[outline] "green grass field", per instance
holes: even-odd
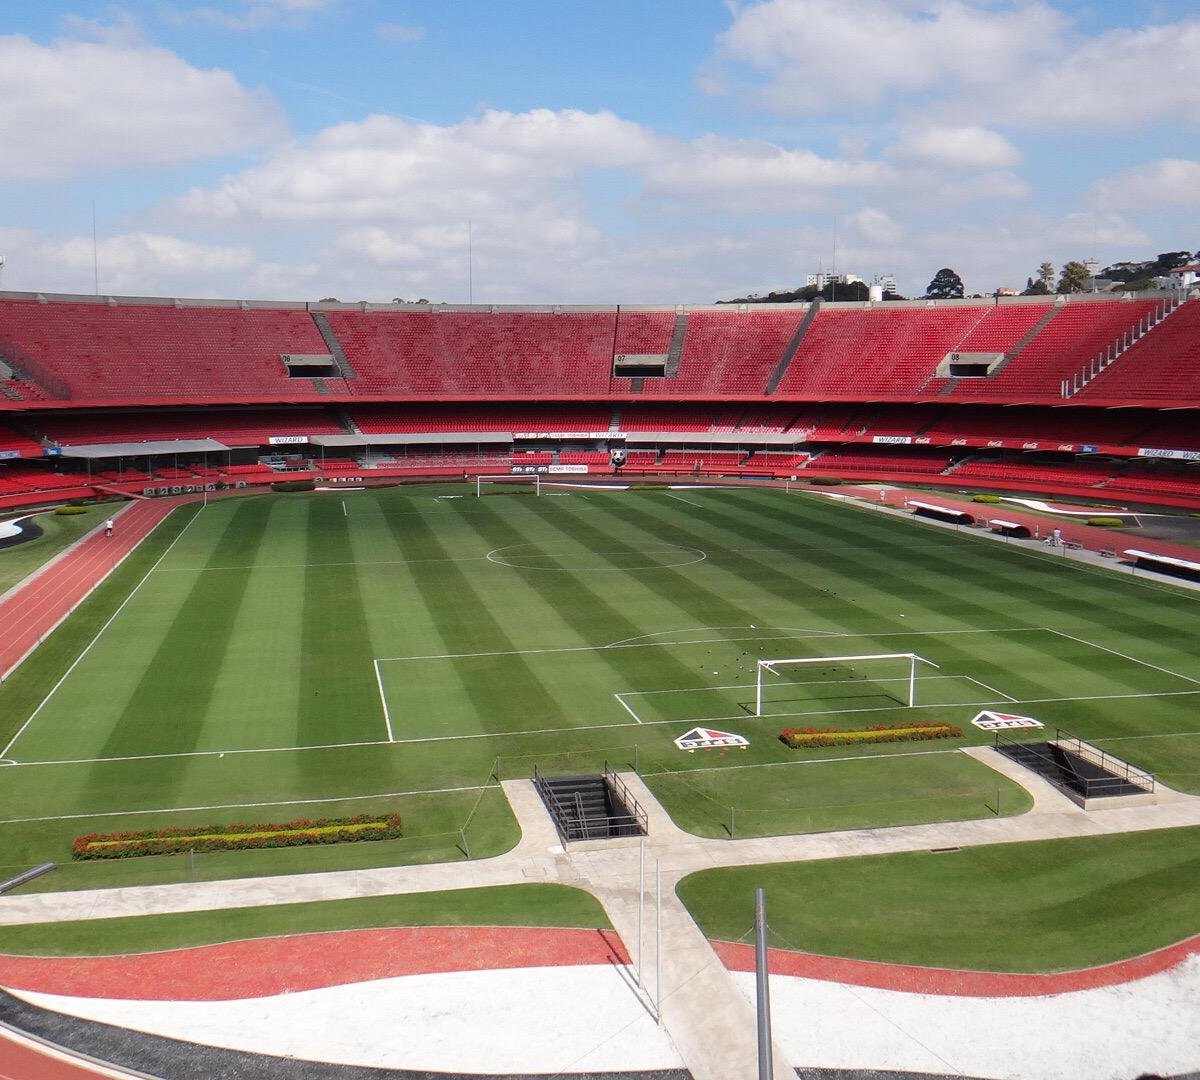
[[[19,869],[46,859],[65,862],[71,838],[82,832],[397,810],[409,825],[403,841],[70,865],[41,881],[49,889],[479,857],[507,849],[518,837],[504,798],[490,779],[550,770],[636,765],[679,824],[705,836],[760,835],[1020,813],[1028,797],[956,748],[991,740],[968,723],[981,707],[1028,714],[1096,741],[1185,790],[1200,791],[1200,663],[1194,646],[1197,600],[1193,594],[812,497],[764,489],[503,494],[476,499],[463,485],[249,497],[178,511],[0,690],[7,767],[0,771],[0,865]],[[782,726],[858,727],[917,718],[964,725],[965,740],[794,752],[776,739]],[[763,717],[753,715],[755,661],[759,659],[913,652],[923,656],[915,709],[905,708],[907,664],[815,664],[770,682]],[[701,721],[748,737],[746,751],[679,753],[671,740]]]
[[[707,870],[681,880],[677,891],[708,937],[741,941],[754,924],[754,891],[766,889],[773,947],[887,962],[996,971],[1036,972],[1075,969],[1131,957],[1185,939],[1198,931],[1195,897],[1200,884],[1199,830],[1194,828],[978,847],[946,853],[917,852],[783,865]]]
[[[298,934],[402,926],[523,926],[609,929],[611,925],[599,902],[586,891],[557,884],[530,884],[505,886],[207,911],[0,927],[0,953],[24,955],[87,956],[138,953],[273,936],[283,932]]]

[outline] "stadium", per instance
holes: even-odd
[[[754,889],[766,890],[776,1075],[1059,1075],[1103,1058],[1117,1075],[1194,1070],[1195,856],[1200,787],[1195,610],[1200,301],[1178,292],[1135,296],[654,308],[320,304],[7,294],[0,299],[4,408],[3,502],[15,568],[5,596],[2,984],[10,1054],[40,1055],[37,1075],[740,1076],[754,1072]],[[366,1036],[399,1023],[404,1039]]]

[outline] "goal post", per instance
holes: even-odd
[[[761,717],[763,713],[764,685],[768,677],[780,677],[780,668],[802,668],[808,665],[830,665],[873,664],[888,661],[907,661],[907,699],[904,703],[908,708],[916,705],[917,664],[924,664],[937,669],[938,665],[914,653],[889,653],[795,658],[759,659],[756,665],[755,704],[754,716]]]
[[[533,487],[534,494],[540,496],[541,492],[541,475],[536,473],[528,474],[527,473],[516,474],[474,475],[476,491],[476,497],[481,497],[485,492],[485,488],[493,486],[499,487],[512,485],[529,486]]]

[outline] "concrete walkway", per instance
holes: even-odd
[[[679,830],[636,774],[622,776],[649,816],[649,835],[643,840],[596,842],[564,848],[530,781],[507,781],[502,784],[522,831],[521,841],[507,854],[477,861],[251,879],[0,897],[0,924],[21,924],[354,898],[539,881],[556,882],[584,889],[599,898],[635,963],[627,973],[630,988],[661,1021],[696,1080],[749,1080],[757,1075],[754,1015],[750,1004],[674,893],[680,879],[702,869],[1096,835],[1200,825],[1200,798],[1162,789],[1157,805],[1085,812],[1049,786],[986,747],[964,751],[1022,784],[1033,795],[1034,809],[1018,817],[725,841],[697,837]],[[655,885],[661,873],[662,946],[660,986]],[[794,1077],[790,1064],[776,1046],[775,1077]],[[639,897],[639,866],[645,867],[646,892]],[[642,935],[637,934],[639,905],[642,912]]]

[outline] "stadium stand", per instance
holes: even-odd
[[[991,309],[981,306],[944,308],[908,307],[842,310],[823,305],[799,346],[778,387],[778,393],[819,395],[861,396],[869,386],[874,397],[912,397],[918,393],[935,372],[937,365]]]
[[[1117,300],[1076,299],[1056,305],[1053,315],[1023,348],[1008,358],[1007,362],[986,378],[964,378],[953,380],[943,389],[949,396],[1001,398],[1011,400],[1061,397],[1061,381],[1074,375],[1080,368],[1161,306],[1161,300]]]
[[[623,470],[741,474],[838,473],[1055,489],[1095,487],[1136,496],[1200,500],[1200,485],[1180,461],[1200,446],[1200,300],[1185,301],[1158,322],[1171,298],[1156,296],[861,304],[755,305],[667,309],[499,309],[169,301],[0,295],[0,463],[4,497],[88,484],[86,462],[45,457],[47,448],[211,438],[237,449],[210,461],[201,454],[152,460],[153,450],[92,463],[92,482],[132,485],[149,476],[174,483],[269,475],[270,466],[302,470],[310,461],[346,477],[362,468],[459,471],[564,465],[608,473],[611,451],[637,432]],[[993,371],[984,377],[938,376],[955,354],[992,356]],[[615,356],[653,359],[667,374],[632,378],[613,375]],[[410,451],[371,439],[372,435],[447,435]],[[516,446],[470,448],[472,433],[512,433]],[[303,445],[301,439],[324,435],[359,436],[353,449]],[[274,440],[289,441],[287,457],[252,458]],[[293,376],[305,359],[325,363],[325,376]],[[1101,372],[1095,358],[1109,355],[1119,341],[1125,350]],[[695,436],[712,435],[708,450],[689,446]]]
[[[1114,362],[1079,391],[1076,397],[1084,399],[1105,399],[1113,401],[1197,401],[1200,397],[1200,300],[1184,304],[1163,320],[1161,324],[1130,347]]]
[[[182,398],[231,399],[272,395],[281,400],[316,397],[321,392],[311,379],[291,379],[280,357],[286,354],[323,354],[327,349],[309,314],[303,310],[241,309],[234,307],[177,307],[167,304],[56,302],[52,304],[23,300],[0,300],[0,355],[16,361],[35,378],[61,384],[70,400]]]
[[[927,450],[921,451],[908,448],[898,448],[894,451],[882,452],[875,446],[866,447],[848,446],[840,449],[824,451],[810,460],[808,467],[816,470],[884,473],[889,472],[939,474],[946,470],[953,456],[947,451]]]
[[[272,437],[295,437],[312,434],[335,434],[344,431],[338,421],[324,410],[299,407],[291,410],[215,410],[179,412],[169,411],[38,415],[31,420],[39,434],[63,446],[125,442],[210,438],[235,446],[267,445]]]

